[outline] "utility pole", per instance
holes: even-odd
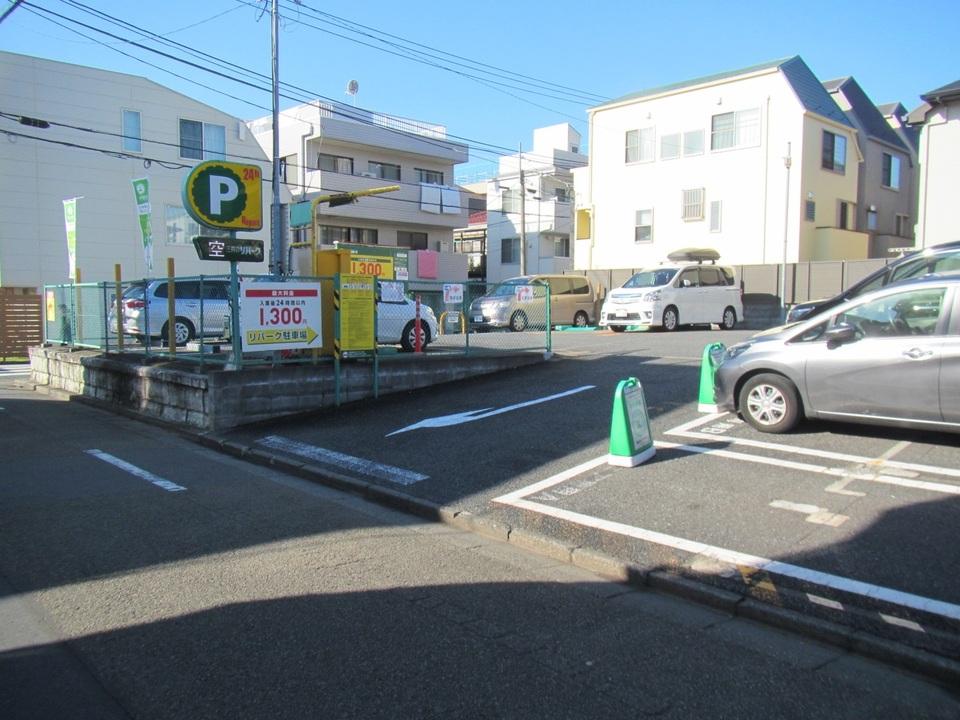
[[[279,27],[278,0],[272,0],[272,126],[273,130],[272,141],[272,185],[271,230],[270,234],[271,242],[271,272],[274,277],[279,277],[283,275],[283,259],[280,191],[279,122],[279,72],[278,49]]]
[[[525,201],[526,192],[522,162],[522,142],[518,147],[519,149],[518,160],[520,187],[520,272],[521,276],[527,275],[526,270],[526,224]]]
[[[787,154],[783,159],[786,172],[786,183],[784,233],[783,250],[783,254],[781,266],[781,286],[780,291],[781,321],[785,321],[786,317],[786,276],[787,254],[789,231],[789,210],[790,188],[790,171],[792,163],[791,147],[791,143],[787,142]]]

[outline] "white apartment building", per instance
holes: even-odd
[[[43,285],[70,281],[63,202],[76,197],[76,265],[84,282],[113,280],[115,263],[121,265],[124,280],[166,275],[167,258],[174,258],[177,275],[220,274],[230,272],[227,262],[201,261],[191,241],[201,230],[184,212],[181,191],[185,176],[199,161],[213,159],[260,164],[265,178],[270,179],[270,164],[242,121],[145,78],[0,51],[0,130],[7,134],[0,147],[0,286],[39,291]],[[153,270],[148,268],[132,180],[148,177]],[[269,241],[269,186],[264,193],[264,230],[241,235]],[[245,271],[266,272],[265,264],[244,264]]]
[[[317,204],[320,246],[331,246],[337,243],[407,248],[416,256],[416,251],[441,252],[441,276],[466,278],[466,258],[452,255],[453,230],[466,224],[468,210],[453,182],[454,166],[469,159],[466,145],[449,140],[443,126],[381,114],[339,103],[318,100],[281,111],[279,123],[280,156],[284,159],[284,181],[295,202],[313,199],[317,196],[399,185],[399,191],[360,198],[356,203],[332,207],[324,203]],[[272,152],[272,117],[266,117],[248,123],[250,130],[266,152]],[[306,240],[302,232],[298,240]]]
[[[917,244],[922,247],[960,239],[960,204],[957,200],[957,189],[960,185],[960,80],[920,96],[925,103],[910,114],[910,122],[920,126],[918,219],[916,228]]]
[[[716,248],[725,264],[757,264],[869,257],[869,236],[856,230],[859,154],[855,128],[799,56],[632,94],[589,110],[589,167],[575,171],[577,188],[576,269],[622,269],[646,266],[664,261],[669,252],[686,247]]]
[[[507,156],[500,158],[497,178],[488,182],[487,199],[487,281],[496,282],[522,274],[557,273],[572,270],[574,262],[571,234],[574,199],[573,169],[587,165],[587,156],[581,152],[581,134],[566,123],[534,129],[532,150]]]

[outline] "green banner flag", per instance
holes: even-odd
[[[149,200],[149,178],[141,178],[132,180],[136,203],[141,234],[147,273],[149,276],[153,271],[153,238],[151,220],[151,206]]]
[[[75,280],[76,272],[76,239],[77,201],[79,197],[63,200],[68,258],[68,276],[71,280]]]

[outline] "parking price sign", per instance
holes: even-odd
[[[294,282],[270,283],[245,281],[240,284],[240,320],[243,351],[268,351],[290,349],[307,349],[321,346],[321,287],[319,283],[302,283]]]

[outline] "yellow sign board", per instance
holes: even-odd
[[[206,161],[195,166],[185,179],[182,194],[185,208],[192,218],[203,225],[222,229],[254,231],[260,230],[263,226],[262,209],[262,172],[260,166],[219,161]]]
[[[341,352],[360,350],[373,350],[376,345],[376,337],[374,320],[375,278],[367,275],[341,274],[340,279],[339,299],[340,319],[340,340],[339,344]]]
[[[359,275],[371,275],[384,279],[393,280],[395,275],[394,264],[394,258],[380,255],[360,255],[356,254],[351,256],[351,273]]]

